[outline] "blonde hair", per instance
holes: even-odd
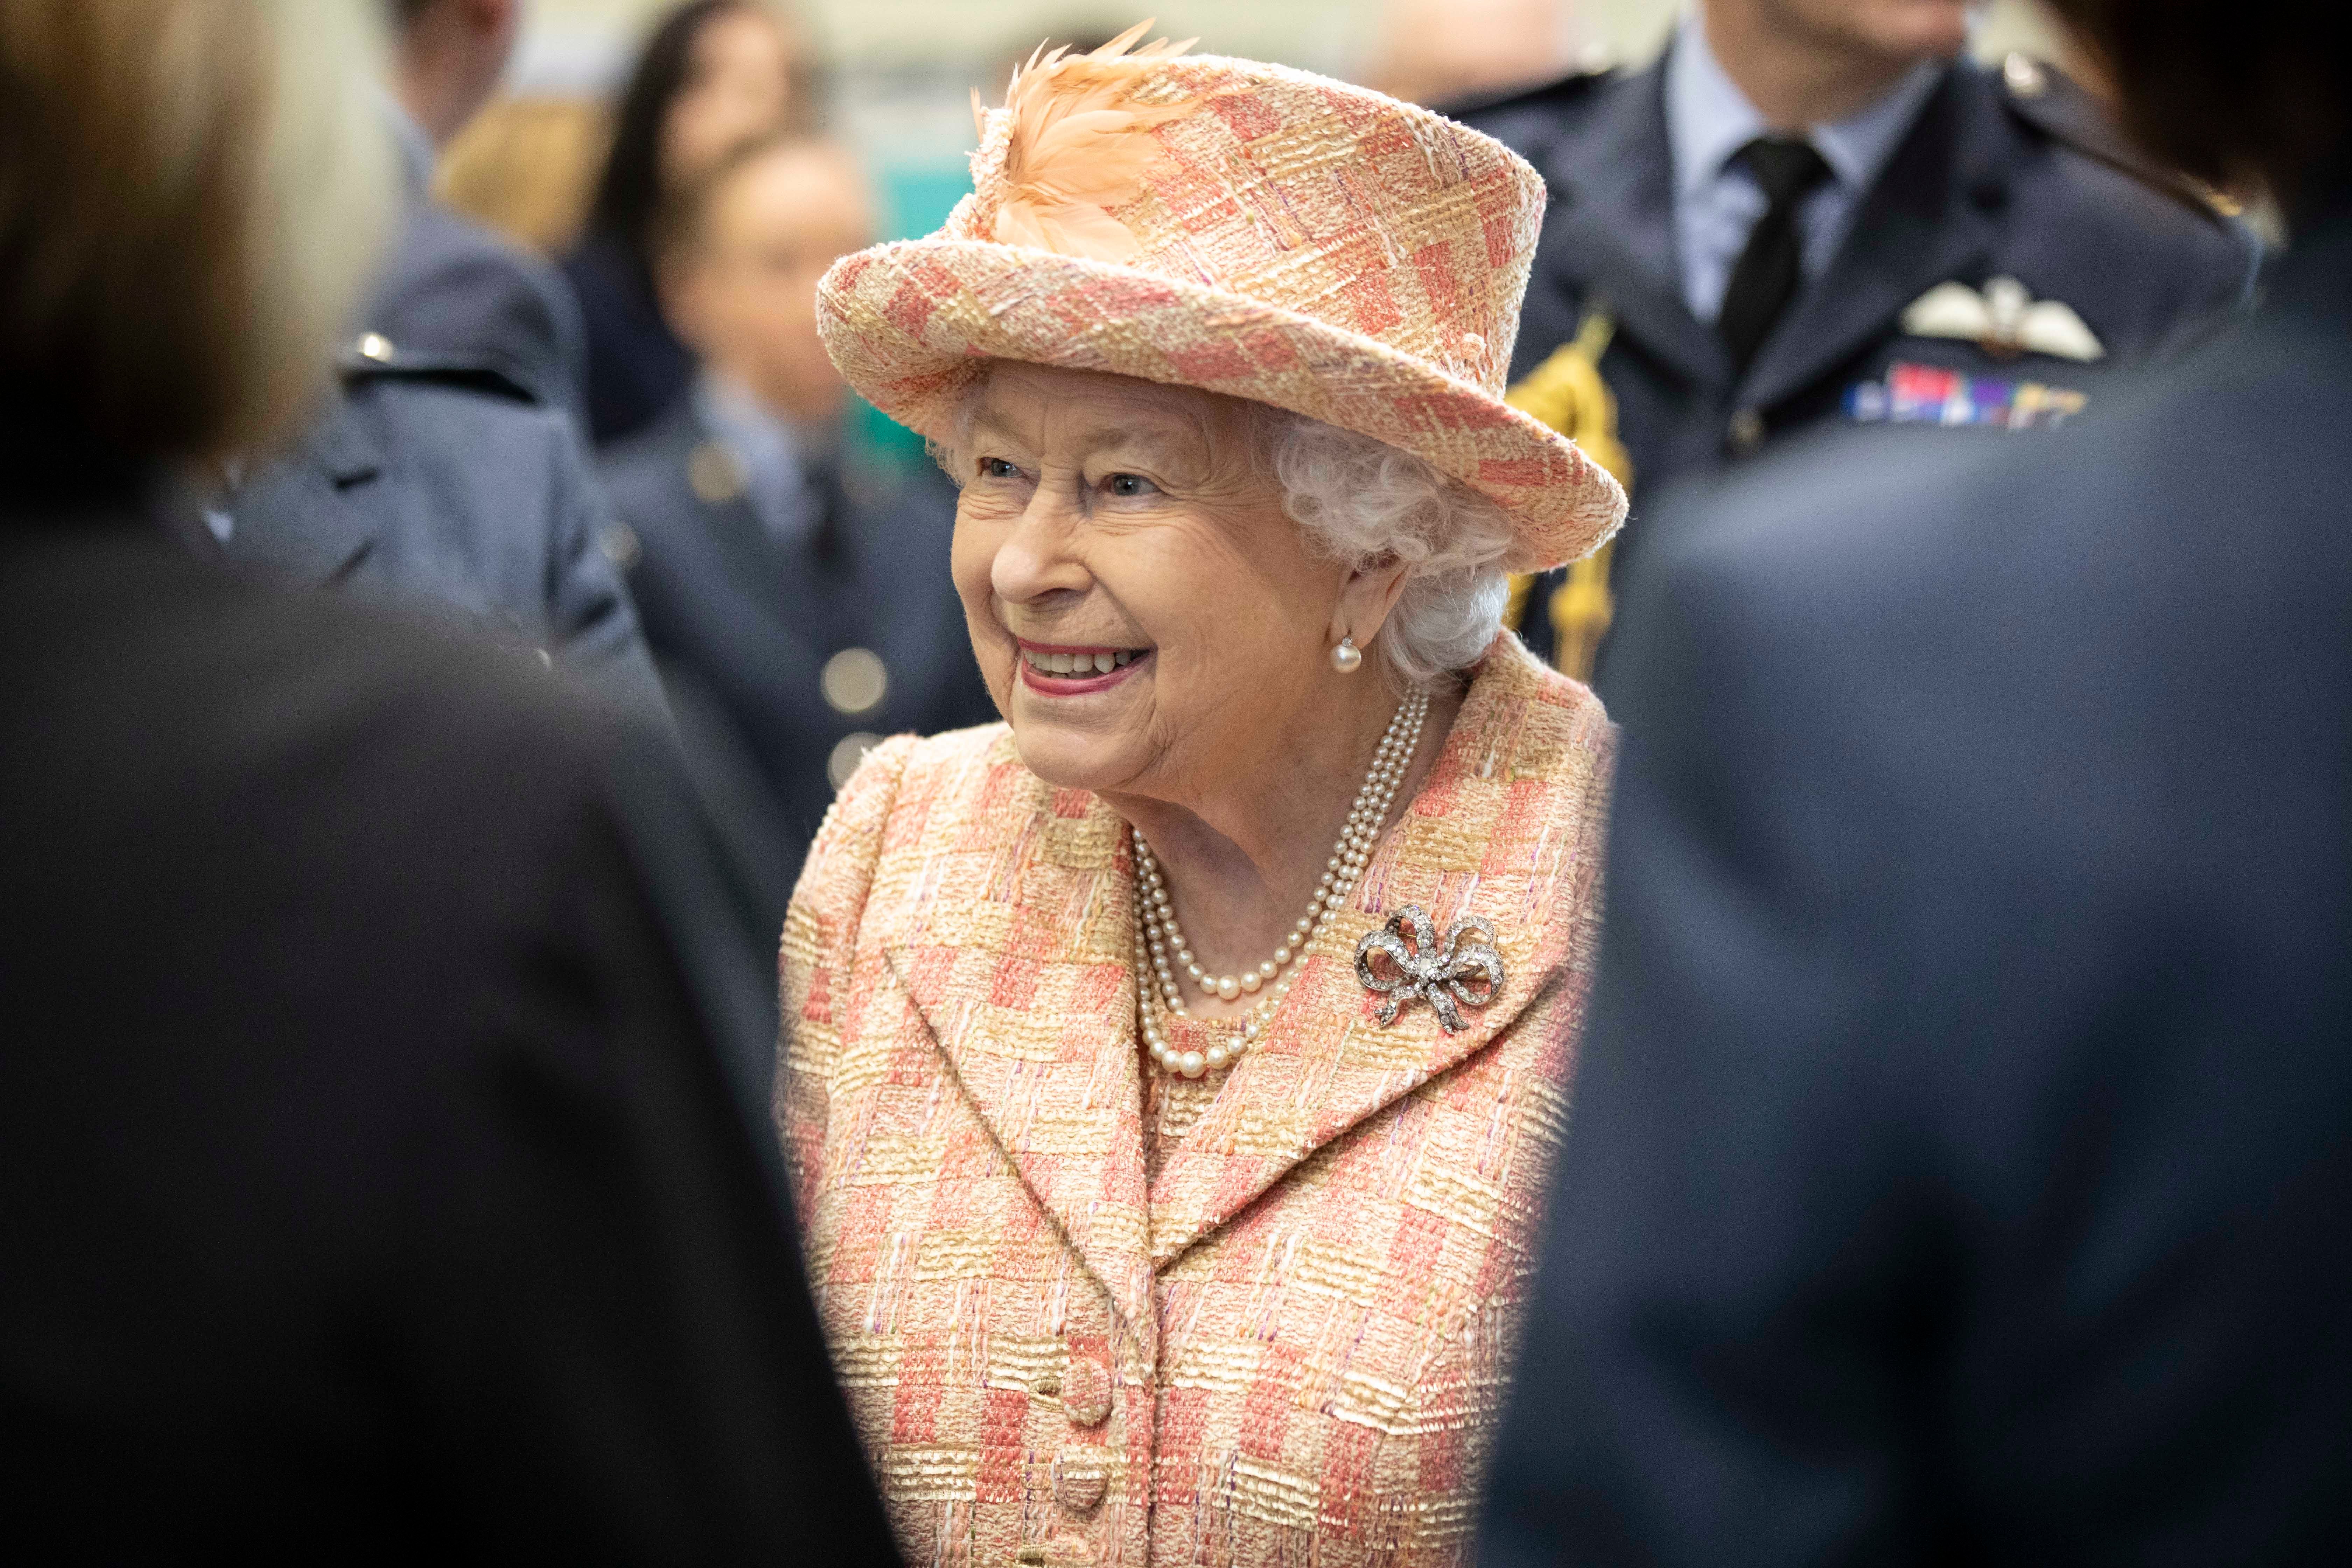
[[[163,460],[206,459],[267,441],[285,429],[316,390],[388,229],[394,198],[393,153],[374,89],[382,61],[381,6],[360,0],[0,0],[0,373],[33,426],[0,433],[0,440]]]

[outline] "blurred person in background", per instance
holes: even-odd
[[[2017,54],[1990,70],[1962,58],[1974,11],[1968,0],[1696,0],[1658,64],[1639,71],[1581,75],[1461,112],[1534,161],[1555,192],[1514,365],[1515,401],[1592,445],[1620,444],[1630,458],[1636,518],[1608,556],[1535,585],[1519,624],[1532,646],[1585,674],[1613,615],[1612,581],[1643,547],[1642,502],[1676,479],[1750,458],[1787,436],[1836,423],[1921,424],[1960,440],[2066,423],[2130,369],[2174,352],[2247,298],[2257,252],[2250,232],[2121,139],[2098,104],[2053,68]]]
[[[322,380],[322,346],[348,318],[395,200],[393,153],[365,89],[374,16],[353,0],[0,0],[0,860],[9,870],[0,935],[0,1536],[43,1561],[785,1561],[824,1540],[828,1559],[892,1560],[803,1287],[772,1150],[738,1088],[748,1006],[709,955],[728,928],[699,917],[709,876],[659,739],[479,648],[349,604],[259,588],[200,558],[212,538],[175,498],[180,477],[279,439]]]
[[[611,519],[574,417],[578,327],[567,284],[551,268],[429,200],[433,152],[478,110],[499,79],[513,43],[520,0],[390,0],[395,100],[388,108],[401,153],[405,198],[395,243],[373,296],[360,310],[336,356],[338,390],[291,447],[279,454],[236,454],[224,466],[206,518],[231,560],[291,584],[417,612],[482,635],[530,662],[562,668],[619,703],[660,714],[664,701],[625,584],[595,543]]]
[[[617,547],[694,763],[723,817],[731,800],[772,826],[745,825],[744,837],[782,845],[754,907],[762,941],[774,941],[807,843],[842,782],[878,735],[953,730],[996,716],[975,667],[946,556],[954,520],[955,490],[935,467],[885,468],[845,449],[841,422],[849,394],[817,335],[816,281],[835,261],[874,239],[868,188],[854,159],[833,142],[783,135],[738,148],[698,181],[672,214],[659,248],[666,317],[700,358],[700,372],[671,410],[649,429],[609,450],[604,471],[625,531]],[[739,756],[753,763],[751,779],[726,776]]]
[[[661,309],[656,254],[662,213],[736,147],[781,131],[812,129],[816,114],[814,71],[802,41],[780,7],[764,0],[692,0],[669,13],[649,37],[620,99],[609,151],[580,243],[562,264],[584,310],[589,345],[589,404],[592,437],[600,446],[642,429],[673,406],[694,375],[694,354],[674,333]]]
[[[1583,52],[1581,32],[1570,0],[1391,0],[1382,7],[1371,58],[1363,75],[1367,86],[1422,105],[1451,103],[1487,97],[1551,80],[1569,71]]]
[[[2252,317],[2053,436],[1962,447],[1930,432],[1874,443],[1841,432],[1687,501],[1639,569],[1612,676],[1624,737],[1601,975],[1532,1317],[1480,1550],[1486,1565],[1922,1563],[2336,1563],[2352,1561],[2352,544],[2341,457],[2352,401],[2352,47],[2282,0],[2057,0],[2115,74],[2126,121],[2157,156],[2213,182],[2274,191],[2292,231]]]
[[[552,266],[432,199],[436,158],[479,113],[500,81],[519,33],[525,0],[387,0],[394,24],[393,116],[402,155],[407,208],[400,237],[366,310],[366,327],[406,353],[457,354],[491,364],[524,385],[543,405],[585,418],[586,336],[571,288]]]

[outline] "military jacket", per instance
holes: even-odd
[[[221,510],[228,558],[294,583],[401,608],[478,633],[524,657],[563,668],[609,698],[646,712],[667,712],[626,586],[597,546],[611,513],[568,414],[544,407],[490,362],[464,356],[409,354],[373,333],[342,360],[335,398],[292,447],[225,497]]]
[[[2197,194],[2140,164],[2087,97],[2052,68],[2016,55],[1998,69],[1961,62],[1948,68],[1863,200],[1840,250],[1790,306],[1743,375],[1734,376],[1727,350],[1685,304],[1675,248],[1664,67],[1583,76],[1456,113],[1519,150],[1543,173],[1552,194],[1514,356],[1517,381],[1600,321],[1601,365],[1633,472],[1634,512],[1617,547],[1618,573],[1641,551],[1644,501],[1670,481],[1738,460],[1793,435],[1837,422],[1924,423],[1953,428],[1955,438],[2062,425],[2104,397],[2118,374],[2182,348],[2249,297],[2259,250],[2250,233]],[[1539,594],[1522,628],[1533,645],[1550,645]]]
[[[623,526],[607,538],[611,555],[622,563],[676,707],[693,764],[731,838],[780,847],[782,860],[769,879],[772,940],[807,844],[847,774],[877,737],[959,728],[998,717],[980,679],[949,566],[955,493],[944,476],[927,467],[899,473],[855,464],[820,467],[821,519],[801,542],[782,543],[763,527],[745,490],[745,478],[685,398],[646,432],[608,450],[603,471]]]

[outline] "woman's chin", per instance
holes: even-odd
[[[1024,713],[1017,699],[1010,722],[1021,763],[1040,780],[1055,788],[1114,791],[1135,772],[1131,738],[1122,732],[1085,726],[1063,716]]]

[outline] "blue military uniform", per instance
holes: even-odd
[[[2083,93],[2053,68],[2014,55],[1999,69],[1960,62],[1937,71],[1821,273],[1806,281],[1743,370],[1685,299],[1678,251],[1665,62],[1637,72],[1580,76],[1456,113],[1520,151],[1545,175],[1552,194],[1515,352],[1514,379],[1541,375],[1552,356],[1579,339],[1594,345],[1634,483],[1634,512],[1616,548],[1618,572],[1642,547],[1644,500],[1676,478],[1716,468],[1802,431],[1852,420],[2012,429],[2062,423],[2099,397],[2115,374],[2179,348],[2247,297],[2259,251],[2249,232],[2192,192],[2142,165]],[[1521,631],[1538,650],[1551,653],[1556,626],[1542,583],[1528,600]]]
[[[624,527],[610,535],[677,714],[690,764],[731,840],[772,842],[769,901],[778,924],[808,841],[849,769],[876,738],[900,731],[933,732],[995,720],[997,712],[980,679],[949,568],[955,491],[935,469],[880,470],[819,452],[782,465],[783,479],[730,441],[699,387],[652,426],[607,452],[604,477]]]
[[[339,395],[296,445],[224,497],[214,519],[227,557],[296,583],[422,614],[487,636],[524,656],[555,663],[614,700],[646,711],[662,712],[662,695],[625,585],[596,544],[611,515],[568,415],[543,407],[500,370],[461,356],[409,354],[373,333],[341,359]]]

